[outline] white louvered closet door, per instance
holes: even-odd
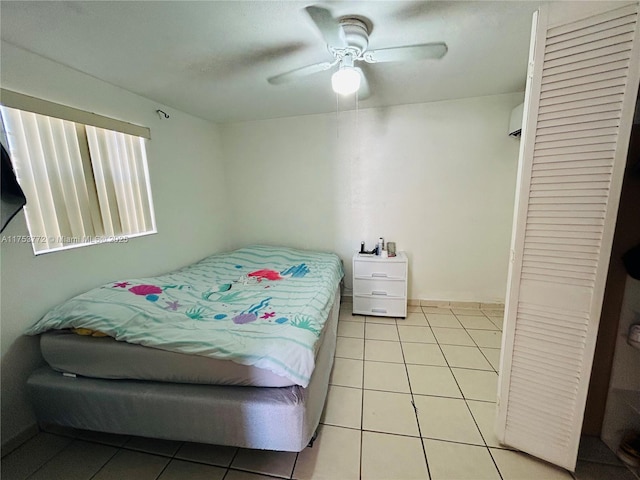
[[[585,18],[585,13],[555,10],[554,5],[542,7],[535,20],[525,102],[525,119],[521,143],[517,193],[499,386],[496,432],[502,442],[570,470],[575,466],[624,169],[640,73],[640,46],[638,24],[638,4],[618,4],[609,10]]]

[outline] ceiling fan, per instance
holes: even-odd
[[[335,19],[329,10],[318,6],[307,6],[305,10],[322,35],[327,45],[328,50],[334,58],[333,60],[314,64],[299,68],[268,78],[269,83],[276,85],[296,80],[302,77],[331,69],[338,65],[338,70],[332,75],[332,87],[335,92],[344,95],[348,95],[359,91],[359,98],[367,98],[370,93],[368,83],[362,69],[354,65],[360,60],[371,64],[385,62],[391,62],[441,58],[446,54],[448,49],[446,43],[440,42],[396,47],[373,50],[367,50],[371,31],[371,22],[366,18],[359,16],[347,16]]]

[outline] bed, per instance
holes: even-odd
[[[116,281],[91,290],[56,307],[26,332],[40,337],[41,350],[48,365],[34,372],[28,380],[29,395],[39,423],[158,438],[283,451],[300,451],[308,445],[318,425],[326,397],[335,350],[340,297],[339,287],[343,272],[339,258],[331,254],[276,247],[255,246],[213,256],[180,270],[158,277]]]

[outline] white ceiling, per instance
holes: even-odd
[[[294,83],[275,86],[267,83],[266,78],[296,68],[331,59],[318,31],[302,9],[315,3],[329,8],[336,17],[353,14],[367,17],[373,24],[369,49],[442,41],[448,44],[449,52],[443,59],[370,65],[362,64],[372,89],[372,97],[361,102],[360,107],[374,107],[524,91],[531,17],[539,2],[329,1],[309,1],[152,1],[104,2],[49,1],[43,2],[1,1],[1,32],[3,40],[169,106],[215,122],[230,122],[336,111],[336,99],[330,87],[331,72],[323,72]]]

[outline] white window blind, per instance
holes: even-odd
[[[137,137],[86,125],[86,131],[104,231],[107,235],[143,233],[154,229],[150,200],[146,157],[143,138]]]
[[[25,214],[35,254],[77,246],[108,241],[125,241],[128,237],[156,232],[146,156],[144,138],[17,109],[1,106],[0,110],[16,175],[27,199]]]

